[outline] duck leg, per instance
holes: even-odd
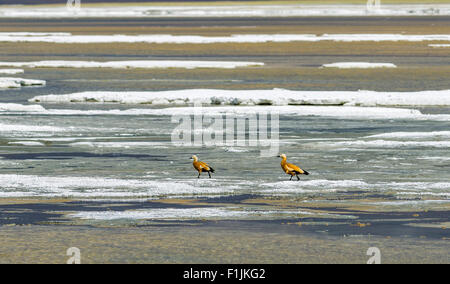
[[[298,182],[300,179],[298,175],[297,175],[296,175]]]
[[[208,173],[210,179],[211,177],[210,171],[209,170]]]
[[[200,178],[201,173],[199,172],[198,178]]]
[[[292,180],[293,176],[291,174],[290,182]]]

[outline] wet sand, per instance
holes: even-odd
[[[141,203],[123,202],[100,202],[57,200],[3,200],[0,206],[0,263],[63,263],[67,261],[66,251],[70,246],[81,249],[81,263],[361,263],[365,263],[370,258],[366,254],[368,247],[378,247],[381,251],[382,263],[448,263],[448,227],[431,225],[447,219],[446,211],[396,212],[365,212],[340,208],[322,207],[321,211],[358,215],[357,219],[338,222],[334,220],[307,218],[302,219],[260,220],[192,220],[188,221],[170,220],[137,221],[133,223],[77,221],[63,217],[68,212],[83,210],[126,210],[150,208],[188,208],[202,206],[261,204],[291,208],[300,204],[291,200],[275,199],[247,195],[231,197],[179,200],[175,199],[151,201]]]
[[[0,18],[0,32],[69,32],[75,34],[181,34],[218,35],[265,33],[279,33],[283,34],[296,33],[309,33],[313,34],[336,33],[394,33],[417,34],[447,34],[450,28],[449,20],[450,16],[412,16],[406,17],[374,16],[372,17],[273,17],[269,19],[257,17],[239,17],[219,18],[215,17],[187,18],[180,17],[176,18],[113,18],[109,19],[99,18],[77,19],[38,19],[18,18],[10,19]]]
[[[132,228],[103,228],[51,226],[0,227],[0,263],[65,263],[69,257],[65,255],[68,248],[77,247],[81,252],[81,263],[256,263],[350,263],[365,264],[369,258],[366,254],[369,247],[378,247],[381,252],[381,263],[449,263],[448,240],[413,239],[407,238],[384,238],[372,236],[359,236],[337,237],[322,235],[297,234],[284,231],[287,226],[266,226],[270,231],[235,226],[222,228],[205,226],[183,226]]]
[[[144,228],[163,227],[177,227],[194,226],[207,229],[226,228],[252,228],[264,234],[273,231],[283,231],[303,237],[304,234],[324,234],[337,237],[348,236],[373,236],[385,238],[424,238],[436,240],[448,240],[450,236],[448,229],[448,215],[449,203],[423,205],[419,207],[412,207],[407,210],[391,205],[382,205],[387,201],[397,201],[389,195],[376,195],[369,193],[347,192],[338,194],[335,200],[328,198],[313,197],[303,198],[260,196],[247,194],[215,197],[176,199],[178,198],[135,201],[118,201],[86,200],[80,201],[68,199],[3,199],[0,203],[0,225],[7,227],[12,226],[33,226],[52,225],[65,226],[70,225],[82,228],[86,226],[102,228],[107,227],[119,228],[138,227]],[[239,219],[215,218],[196,218],[188,220],[183,218],[155,219],[140,219],[117,221],[83,219],[67,216],[75,212],[87,212],[106,211],[123,212],[137,210],[166,209],[228,208],[232,210],[244,210],[256,207],[261,208],[267,211],[310,212],[305,216],[299,217],[295,214],[283,216],[264,217],[256,216]]]

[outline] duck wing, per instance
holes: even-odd
[[[290,171],[292,171],[296,173],[301,174],[309,175],[309,173],[308,172],[293,164],[287,163],[286,165]]]
[[[205,171],[209,171],[214,172],[214,171],[209,165],[204,162],[199,162],[199,165],[201,169]]]

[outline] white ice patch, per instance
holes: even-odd
[[[113,68],[117,69],[138,68],[152,69],[153,68],[183,68],[187,69],[204,68],[215,68],[232,69],[240,67],[259,66],[263,66],[265,63],[255,62],[215,61],[200,61],[168,60],[141,60],[139,61],[111,61],[107,62],[85,61],[47,61],[25,62],[0,62],[0,66],[31,68]]]
[[[83,198],[112,197],[116,198],[127,197],[147,197],[189,194],[189,195],[208,194],[230,193],[237,188],[236,183],[229,185],[218,185],[216,181],[212,180],[182,180],[178,181],[162,180],[134,179],[123,179],[100,177],[77,177],[22,175],[5,174],[0,176],[0,182],[1,186],[0,197],[64,197]]]
[[[25,146],[44,146],[46,145],[40,142],[34,141],[16,141],[14,142],[8,142],[8,145]]]
[[[26,105],[11,103],[0,103],[0,113],[3,112],[39,112],[37,113],[41,112],[46,111],[44,110],[46,109],[39,105]]]
[[[183,219],[231,219],[250,218],[262,215],[270,215],[274,216],[279,215],[313,215],[331,217],[353,218],[350,216],[342,216],[331,214],[321,213],[317,213],[306,211],[282,211],[244,210],[238,210],[231,208],[220,208],[187,208],[183,209],[171,208],[140,210],[118,211],[89,211],[79,212],[67,215],[68,217],[75,218],[97,220],[106,220],[129,219],[145,220],[154,219],[158,220],[165,219],[174,219],[178,220]]]
[[[429,194],[431,190],[437,191],[435,190],[444,191],[438,194],[443,194],[450,197],[450,182],[391,182],[389,183],[378,183],[376,187],[382,188],[386,187],[388,188],[402,190],[413,190],[418,191],[419,194]]]
[[[365,119],[369,118],[374,119],[425,119],[430,117],[426,115],[423,115],[420,111],[412,109],[389,108],[371,107],[372,108],[358,107],[312,106],[232,106],[218,107],[206,107],[202,108],[202,113],[206,115],[216,115],[225,114],[246,115],[250,113],[267,112],[276,112],[282,115],[309,116],[317,116],[349,118],[355,119],[360,118]],[[68,116],[73,115],[82,115],[86,116],[95,115],[123,115],[128,116],[151,115],[158,116],[181,115],[192,115],[199,111],[192,107],[173,107],[175,108],[147,109],[107,110],[87,110],[65,109],[52,109],[36,112],[38,114]],[[435,118],[439,118],[434,116],[429,119]]]
[[[103,148],[121,148],[125,149],[132,148],[167,148],[174,145],[173,143],[169,142],[163,143],[165,142],[76,142],[74,143],[70,143],[69,145],[73,147],[80,147]]]
[[[403,148],[414,147],[437,148],[450,148],[450,141],[403,141],[381,140],[373,140],[369,141],[359,140],[352,141],[334,142],[330,143],[326,142],[319,142],[315,143],[319,146],[339,147],[352,147],[375,148]]]
[[[439,138],[450,139],[450,131],[432,131],[430,132],[397,132],[385,133],[367,136],[364,138],[399,138],[403,139],[420,138]]]
[[[19,78],[7,77],[0,77],[0,88],[19,88],[23,86],[44,86],[46,85],[46,81],[42,80],[36,80]]]
[[[425,156],[423,157],[419,157],[416,159],[422,160],[439,161],[450,161],[450,156],[446,157],[442,156],[435,157],[437,156]]]
[[[18,18],[22,17],[29,18],[58,18],[121,17],[196,17],[277,17],[310,16],[411,16],[438,15],[450,15],[450,4],[385,4],[381,5],[380,9],[373,10],[368,10],[365,1],[359,4],[309,4],[295,5],[291,4],[277,5],[262,5],[258,4],[248,5],[239,4],[217,5],[184,5],[162,6],[158,5],[152,6],[129,5],[125,7],[112,4],[112,5],[98,7],[92,6],[83,6],[80,10],[73,11],[66,9],[66,5],[48,7],[36,6],[3,6],[0,10],[0,17],[9,18]]]
[[[225,150],[225,152],[236,153],[240,153],[249,152],[249,150],[244,148],[232,147],[227,147],[223,150]]]
[[[436,48],[443,48],[450,47],[450,44],[429,44],[428,46]]]
[[[327,64],[322,65],[322,67],[327,68],[349,69],[355,68],[356,69],[380,68],[396,68],[398,67],[394,64],[390,63],[378,63],[358,62],[339,62],[335,63]]]
[[[72,35],[71,33],[57,32],[0,32],[0,37],[6,36],[17,37],[33,37],[52,36],[68,36]]]
[[[361,190],[372,191],[394,191],[396,195],[412,195],[429,196],[450,197],[450,182],[383,182],[371,183],[361,180],[326,180],[322,179],[312,180],[311,177],[303,177],[300,182],[287,180],[278,182],[260,184],[260,193],[281,194],[294,194],[327,193],[341,191]]]
[[[104,220],[125,219],[192,219],[215,218],[225,219],[228,218],[237,218],[249,215],[250,212],[230,210],[223,208],[192,208],[182,209],[167,208],[163,209],[140,210],[126,211],[112,211],[108,212],[102,211],[94,211],[80,212],[68,215],[68,217],[86,219]]]
[[[0,74],[4,74],[11,75],[17,74],[24,73],[24,70],[22,69],[0,69]]]
[[[299,116],[314,116],[329,117],[347,119],[407,119],[420,120],[443,121],[450,121],[450,115],[432,115],[422,114],[419,110],[398,108],[372,107],[357,107],[347,106],[343,107],[331,106],[298,106],[229,106],[219,107],[215,106],[202,108],[202,114],[207,115],[221,115],[225,114],[246,115],[253,113],[279,113],[280,115]],[[182,115],[191,115],[198,113],[197,109],[190,107],[158,108],[152,108],[142,109],[136,108],[121,110],[117,109],[107,110],[88,110],[66,109],[51,109],[47,110],[40,106],[36,106],[36,112],[31,108],[25,108],[24,111],[20,111],[20,104],[17,108],[9,106],[5,108],[2,112],[2,104],[0,104],[0,115],[6,115],[14,113],[25,113],[39,115],[68,116],[92,116],[96,115],[113,116],[133,116],[148,115],[159,116]]]
[[[317,180],[302,180],[301,183],[297,182],[289,181],[283,181],[271,183],[264,183],[263,186],[267,189],[263,189],[262,192],[281,193],[294,193],[317,192],[334,192],[339,190],[343,190],[359,188],[369,186],[366,182],[359,180],[329,180],[319,179]]]
[[[62,95],[47,95],[34,97],[28,101],[32,102],[53,103],[89,102],[110,103],[135,104],[170,105],[183,105],[197,103],[216,105],[323,105],[370,106],[450,106],[450,90],[409,92],[390,92],[358,91],[294,91],[282,89],[262,90],[233,90],[199,89],[189,89],[187,90],[145,92],[85,92]]]
[[[9,124],[6,124],[0,123],[0,133],[17,133],[19,132],[21,134],[25,133],[42,132],[62,132],[67,131],[67,129],[59,127],[52,126],[34,125]]]
[[[286,42],[317,42],[324,41],[347,42],[374,41],[372,42],[393,41],[406,41],[410,42],[433,41],[450,41],[450,34],[407,35],[405,34],[323,34],[319,35],[313,34],[235,34],[228,36],[212,36],[190,35],[151,34],[131,35],[84,35],[60,34],[50,34],[46,35],[41,33],[23,35],[11,33],[0,33],[0,42],[37,42],[60,43],[70,44],[77,43],[129,43],[182,44],[201,44],[224,43],[247,43]],[[30,65],[7,65],[5,66],[27,67]],[[77,63],[80,65],[87,65],[88,63]],[[59,65],[64,65],[64,62],[60,62]],[[436,47],[443,47],[438,45],[432,45]],[[47,61],[45,64],[50,65]]]

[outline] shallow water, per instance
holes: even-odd
[[[441,208],[449,203],[450,187],[450,157],[448,137],[449,120],[395,119],[351,119],[347,117],[307,116],[288,116],[280,114],[280,152],[287,154],[289,161],[300,165],[310,172],[310,176],[302,176],[300,181],[291,181],[282,171],[277,157],[261,157],[259,148],[234,145],[212,147],[180,146],[171,142],[171,135],[177,124],[171,122],[171,115],[124,115],[104,114],[90,115],[79,112],[73,115],[0,113],[0,198],[31,197],[43,198],[62,197],[87,200],[93,199],[140,200],[159,198],[190,198],[248,194],[274,197],[301,198],[306,202],[314,202],[318,199],[334,201],[346,194],[353,194],[352,204],[367,206],[366,196],[383,196],[374,205],[384,209],[407,210],[418,208]],[[266,84],[295,84],[296,79],[242,77],[212,69],[206,77],[200,71],[182,72],[178,70],[95,70],[44,68],[40,69],[26,69],[23,77],[47,80],[47,87],[33,87],[14,90],[0,90],[0,103],[13,103],[28,104],[27,100],[37,95],[70,93],[84,91],[131,91],[201,88],[241,88],[251,85],[257,88]],[[211,55],[207,60],[248,60],[268,63],[268,70],[281,64],[287,70],[298,67],[315,69],[326,61],[319,57],[283,58],[269,55],[250,57]],[[380,89],[393,91],[407,87],[408,92],[432,88],[437,85],[426,81],[416,84],[416,78],[404,78],[400,84],[397,79],[387,80],[380,71],[370,82],[359,82],[360,86],[369,89],[376,85],[381,85]],[[381,62],[391,62],[424,68],[445,66],[446,62],[439,57],[397,57],[393,55],[376,59]],[[104,110],[138,108],[143,109],[153,107],[143,105],[92,104],[42,105],[47,109]],[[304,80],[311,90],[356,90],[343,74],[327,81]],[[189,159],[194,153],[217,170],[212,179],[208,179],[206,173],[199,181]],[[18,54],[1,54],[2,60],[13,61],[42,59],[49,60],[62,59],[38,50],[23,59],[18,44]],[[238,218],[240,211],[229,208],[194,216],[208,218]],[[138,60],[127,55],[111,56],[107,49],[103,53],[89,54],[82,60]],[[328,57],[326,62],[359,61],[371,58],[368,54],[367,58],[347,56]],[[424,113],[431,113],[438,117],[450,114],[450,107],[420,109]],[[124,215],[128,218],[161,218],[165,211]],[[266,212],[263,218],[275,218],[278,213],[256,205],[245,212]],[[184,213],[168,211],[168,218],[180,218]],[[439,81],[439,89],[448,88],[448,82]],[[87,216],[102,219],[107,212]],[[122,214],[111,212],[110,217],[124,218]],[[168,56],[172,59],[188,59]],[[302,212],[287,212],[294,215]],[[185,217],[191,218],[187,210]]]
[[[450,188],[448,129],[448,121],[393,120],[379,119],[369,120],[320,117],[292,117],[280,116],[280,152],[286,153],[290,161],[300,164],[312,174],[297,182],[289,182],[279,167],[279,159],[275,157],[260,157],[260,148],[241,146],[228,146],[208,147],[180,146],[171,142],[171,134],[177,124],[171,122],[171,116],[84,115],[1,115],[2,128],[0,142],[2,197],[44,196],[49,197],[113,197],[117,198],[191,195],[196,194],[287,194],[297,196],[317,194],[334,196],[346,191],[368,191],[374,194],[388,192],[393,198],[432,199],[448,200]],[[189,158],[194,153],[217,169],[214,178],[197,180]]]

